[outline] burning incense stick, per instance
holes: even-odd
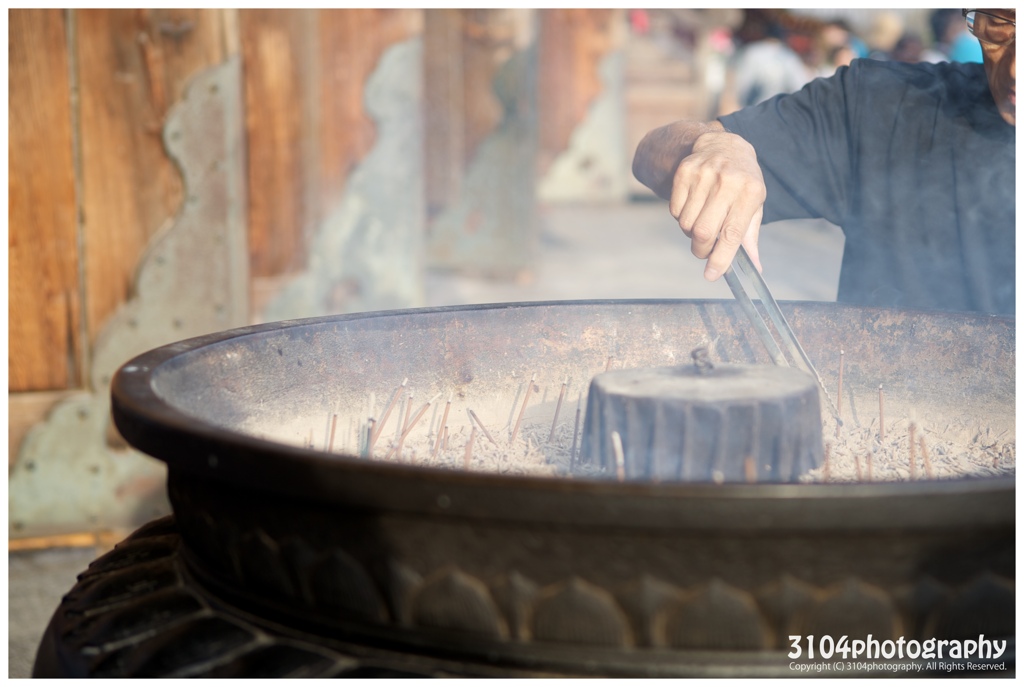
[[[497,443],[477,416],[472,409],[467,409],[469,415],[471,419],[480,429],[491,443],[497,446]]]
[[[476,437],[477,429],[474,425],[473,427],[465,448],[464,461],[464,469],[469,470],[471,466],[473,445]]]
[[[844,358],[845,352],[841,348],[840,353],[838,379],[838,386],[836,406],[837,415],[841,415],[842,405],[843,378],[844,364]],[[841,423],[837,423],[835,433],[836,438],[838,439],[840,434]]]
[[[555,431],[563,401],[567,388],[568,377],[562,383],[560,392],[556,406],[550,432],[547,441],[550,444],[553,440]]]
[[[389,459],[396,451],[400,457],[405,440],[430,407],[441,394],[438,394],[419,409],[413,419],[409,422],[407,422],[400,438],[396,446],[391,449],[385,456],[385,460]],[[410,393],[410,407],[412,396]],[[408,409],[406,414],[408,415]]]
[[[880,444],[884,443],[884,430],[885,426],[884,421],[884,398],[883,385],[879,384],[878,390],[879,396],[879,440]]]
[[[334,414],[331,420],[330,429],[329,442],[328,440],[327,452],[333,452],[333,447],[335,438],[335,434],[338,415]]]
[[[405,378],[393,395],[387,406],[380,422],[378,423],[371,441],[369,450],[372,454],[373,447],[378,439],[396,403],[400,397],[407,384],[409,379]]]
[[[536,375],[534,374],[529,381],[522,405],[512,432],[510,440],[510,443],[514,442],[517,436],[528,402],[534,386]]]
[[[577,444],[577,440],[579,428],[581,412],[581,394],[578,398],[575,414],[572,445],[570,451],[570,471],[575,470]]]
[[[922,433],[920,440],[920,446],[925,472],[928,479],[933,479],[934,475],[930,461],[930,458],[927,449],[925,438]]]
[[[909,476],[910,480],[916,479],[915,441],[915,434],[916,426],[914,422],[910,422],[908,430],[909,434]]]
[[[446,403],[433,449],[431,455],[432,459],[436,455],[441,445],[442,439],[442,433],[440,428],[447,428],[447,421],[452,401],[452,394],[450,394]]]
[[[612,431],[611,436],[612,445],[616,466],[616,472],[618,481],[622,482],[625,478],[624,453],[621,438],[618,432]]]

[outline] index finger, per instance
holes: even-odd
[[[743,200],[730,207],[719,233],[718,239],[709,256],[703,276],[709,281],[715,281],[730,267],[735,256],[746,235],[751,231],[756,233],[759,229],[763,204],[757,201]]]

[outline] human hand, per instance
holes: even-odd
[[[700,259],[708,259],[703,276],[709,281],[715,281],[728,269],[740,245],[744,246],[755,266],[761,270],[757,246],[766,189],[754,148],[741,137],[723,130],[704,133],[694,141],[692,152],[681,161],[674,174],[669,207],[684,233],[691,239],[691,252]]]

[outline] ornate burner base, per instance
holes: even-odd
[[[182,545],[173,516],[149,523],[90,566],[56,611],[39,648],[34,670],[34,677],[575,677],[579,676],[706,677],[788,677],[821,673],[798,671],[784,651],[701,651],[664,653],[657,651],[614,651],[568,645],[554,653],[508,665],[484,662],[478,659],[416,651],[415,647],[397,647],[356,637],[323,636],[310,627],[301,629],[261,617],[233,605],[206,589],[190,572],[182,555]],[[899,661],[919,668],[895,672],[882,666],[892,661],[868,661],[843,673],[849,675],[921,676],[933,673],[947,675],[949,662]],[[1014,643],[1012,639],[1000,661],[1005,663],[1004,677],[1014,672]]]
[[[421,677],[467,673],[462,666],[327,640],[262,620],[226,603],[207,592],[189,573],[180,554],[181,544],[173,516],[147,524],[106,555],[91,564],[57,610],[46,631],[35,661],[33,677]],[[483,668],[475,674],[494,673]]]

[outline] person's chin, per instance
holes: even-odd
[[[1015,107],[1011,105],[1000,109],[1000,113],[1003,119],[1011,126],[1015,126]]]

